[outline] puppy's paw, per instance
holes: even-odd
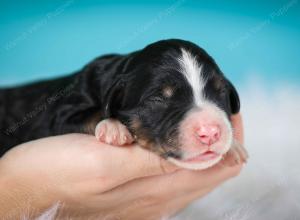
[[[134,140],[132,136],[126,127],[122,123],[117,120],[111,119],[107,119],[100,121],[97,125],[95,131],[95,135],[97,139],[98,140],[105,143],[115,145],[121,146],[122,145],[131,144]]]
[[[246,149],[239,143],[236,141],[234,141],[233,145],[225,155],[224,157],[223,164],[229,166],[233,166],[238,165],[244,163],[246,163],[248,158],[248,154]]]

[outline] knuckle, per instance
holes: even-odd
[[[239,175],[242,169],[243,165],[237,165],[235,166],[230,168],[231,170],[230,169],[230,174],[229,174],[231,178],[235,177]]]
[[[180,168],[174,165],[162,158],[161,157],[159,162],[160,166],[160,167],[162,174],[168,174],[173,172],[179,169]]]

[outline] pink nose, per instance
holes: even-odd
[[[221,132],[219,127],[216,125],[201,125],[197,130],[197,135],[201,143],[209,146],[215,143],[219,140]]]

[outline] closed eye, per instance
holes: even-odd
[[[150,96],[148,100],[152,102],[159,103],[163,103],[165,101],[163,97],[157,96],[151,96],[151,98]]]

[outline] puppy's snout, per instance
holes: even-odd
[[[215,152],[218,154],[223,154],[227,152],[231,145],[232,141],[232,129],[229,121],[226,116],[224,112],[217,107],[210,104],[206,104],[202,109],[195,109],[189,112],[181,123],[179,131],[180,136],[180,144],[183,154],[183,158],[188,158],[209,151]]]
[[[204,124],[205,125],[200,125],[196,130],[196,136],[201,143],[201,144],[209,146],[217,142],[220,138],[221,134],[221,130],[219,126],[218,125]]]

